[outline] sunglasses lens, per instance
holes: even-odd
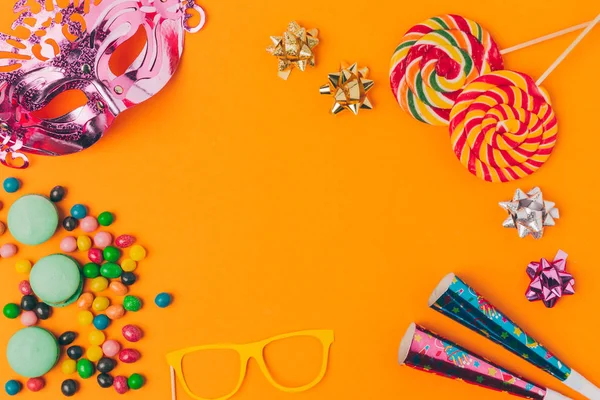
[[[183,359],[183,371],[186,382],[191,392],[197,396],[206,399],[218,398],[229,395],[235,390],[239,381],[241,369],[240,362],[240,358],[237,352],[233,350],[224,349],[222,350],[203,350],[187,354]]]
[[[298,336],[275,341],[265,347],[264,354],[265,361],[270,374],[275,381],[280,385],[287,388],[293,388],[305,386],[315,381],[318,376],[324,362],[323,357],[323,346],[319,340],[310,336]]]

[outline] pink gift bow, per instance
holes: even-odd
[[[550,263],[547,259],[543,258],[538,262],[531,262],[527,268],[527,274],[532,279],[526,292],[526,296],[529,301],[535,301],[542,300],[547,308],[552,308],[563,295],[571,295],[575,293],[574,288],[575,281],[572,275],[566,272],[566,265],[567,253],[559,250],[554,260]]]

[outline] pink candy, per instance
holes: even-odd
[[[116,356],[119,352],[120,351],[120,347],[119,343],[114,340],[108,340],[103,343],[102,348],[104,355],[108,357],[112,357]]]
[[[26,311],[21,314],[21,323],[25,326],[32,326],[36,324],[38,320],[38,318],[35,312],[33,311]]]
[[[35,378],[31,378],[27,381],[26,385],[29,390],[33,392],[37,392],[44,388],[45,384],[45,382],[43,378],[39,377]]]
[[[92,262],[97,264],[101,264],[104,261],[103,254],[102,250],[95,248],[93,248],[88,251],[88,259]]]
[[[98,227],[98,223],[97,219],[92,216],[87,216],[80,221],[80,226],[83,231],[89,233],[94,232]]]
[[[77,243],[76,239],[72,236],[68,236],[64,238],[63,238],[60,243],[60,247],[61,251],[69,253],[77,250]]]
[[[28,280],[24,280],[19,283],[19,290],[21,294],[26,295],[31,295],[33,292],[30,284]]]
[[[127,378],[123,376],[118,376],[114,378],[114,380],[113,385],[118,394],[122,394],[126,393],[129,389]]]
[[[103,249],[108,246],[111,245],[112,241],[112,236],[110,233],[103,231],[97,233],[94,237],[94,242],[95,246],[101,249]]]
[[[125,339],[130,342],[137,342],[141,339],[143,335],[142,331],[139,327],[132,325],[125,325],[122,329],[122,334]]]
[[[115,241],[115,245],[120,248],[125,248],[129,247],[134,243],[136,239],[133,236],[129,235],[120,235]]]
[[[138,350],[132,349],[123,349],[119,354],[119,360],[124,363],[128,364],[137,362],[141,357],[141,355]]]
[[[17,253],[17,248],[14,244],[8,243],[3,245],[0,248],[0,257],[5,258],[9,258],[13,256]]]

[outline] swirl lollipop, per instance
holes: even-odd
[[[433,125],[448,126],[450,111],[463,88],[481,75],[503,68],[503,61],[498,47],[488,32],[475,22],[456,15],[445,15],[432,18],[413,27],[407,32],[396,49],[391,61],[390,78],[391,89],[400,106],[417,120]]]
[[[450,132],[453,150],[463,165],[473,174],[489,182],[505,182],[521,178],[534,172],[541,167],[551,154],[557,139],[557,120],[548,95],[536,85],[530,76],[517,72],[504,70],[490,73],[480,77],[467,86],[459,96],[451,113]]]

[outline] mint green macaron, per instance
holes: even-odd
[[[17,331],[9,340],[6,353],[9,364],[16,373],[27,378],[31,378],[43,376],[55,366],[59,358],[60,353],[57,341],[53,334],[44,329],[37,327],[29,327]]]
[[[54,254],[43,258],[36,262],[33,267],[30,274],[30,282],[33,292],[44,302],[49,305],[56,307],[61,307],[66,306],[76,301],[80,295],[83,289],[83,280],[81,271],[77,262],[72,258],[62,254]]]
[[[54,235],[59,223],[59,219],[58,212],[54,204],[46,197],[39,195],[25,195],[14,202],[10,208],[8,215],[8,228],[13,237],[21,243],[28,245],[37,245],[46,242]]]

